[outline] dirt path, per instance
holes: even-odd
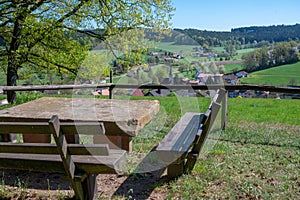
[[[0,170],[0,180],[2,180],[0,186],[0,199],[35,199],[33,200],[42,199],[70,199],[74,194],[68,181],[63,181],[63,174],[52,174],[21,171],[7,170]],[[131,176],[105,175],[98,175],[97,177],[98,191],[99,199],[160,199],[165,199],[167,195],[166,191],[159,186],[163,185],[167,180],[164,171],[159,171],[143,174],[138,174]],[[3,186],[5,186],[5,190],[3,190]]]

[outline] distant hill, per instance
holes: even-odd
[[[278,42],[293,40],[299,39],[300,35],[300,24],[294,24],[296,25],[292,25],[262,26],[256,26],[240,28],[232,29],[230,33],[235,34],[247,37],[247,38],[251,38],[255,39],[259,41],[264,40],[271,42],[273,41]]]
[[[238,41],[242,44],[261,42],[263,41],[270,42],[280,42],[294,40],[300,40],[300,24],[296,24],[294,25],[288,25],[258,26],[246,27],[231,29],[231,31],[224,32],[216,31],[211,31],[192,29],[174,29],[174,31],[187,35],[195,40],[200,44],[203,44],[204,41],[208,43],[209,45],[214,46],[222,45],[223,41],[233,40]]]
[[[300,24],[293,25],[284,25],[262,26],[258,26],[244,27],[231,29],[231,31],[212,31],[193,29],[174,29],[173,35],[165,37],[164,42],[174,42],[178,44],[195,45],[199,44],[201,45],[206,44],[210,46],[221,46],[227,41],[235,41],[242,45],[251,43],[268,42],[280,42],[294,40],[300,40]],[[156,39],[156,34],[150,31],[146,33],[147,39]],[[4,42],[0,39],[0,46],[4,46]],[[95,39],[95,43],[99,44],[99,41]],[[82,37],[82,34],[77,35],[81,37]],[[98,29],[96,32],[102,30]]]

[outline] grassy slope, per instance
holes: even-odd
[[[300,179],[298,175],[300,164],[300,154],[299,150],[300,138],[300,121],[299,119],[300,101],[286,100],[256,99],[229,99],[229,127],[221,136],[211,151],[201,157],[192,174],[181,177],[176,181],[161,186],[156,189],[158,191],[164,191],[170,199],[178,198],[183,199],[210,198],[210,199],[229,198],[279,198],[277,199],[286,198],[293,199],[298,197],[300,186]],[[148,126],[141,132],[140,136],[134,139],[134,151],[138,152],[142,152],[159,142],[160,138],[171,128],[171,124],[175,123],[181,112],[175,100],[171,98],[160,99],[162,110],[166,110],[170,117],[167,118],[166,126],[158,132],[147,130]],[[207,99],[199,99],[200,110],[204,111],[209,102]],[[160,117],[159,121],[164,118]]]
[[[300,62],[294,64],[284,65],[268,69],[252,73],[251,73],[249,77],[241,79],[240,83],[242,84],[247,83],[253,84],[276,85],[288,85],[291,80],[294,79],[299,86],[300,82]]]
[[[296,199],[299,197],[300,185],[299,170],[300,166],[300,121],[299,117],[300,101],[296,100],[256,99],[229,99],[229,128],[216,139],[215,135],[210,135],[207,144],[213,144],[211,148],[205,147],[206,151],[202,154],[191,175],[185,175],[174,181],[168,183],[158,182],[154,185],[149,185],[149,188],[154,188],[154,193],[160,193],[168,199],[194,199],[201,198],[218,199],[222,198],[229,199],[242,198],[255,199]],[[133,143],[133,154],[130,155],[131,161],[130,171],[134,170],[136,165],[141,161],[141,155],[145,155],[156,145],[171,128],[183,113],[190,111],[197,111],[204,112],[209,104],[210,99],[198,98],[184,98],[169,97],[165,98],[146,98],[149,99],[156,99],[160,101],[160,113],[143,129],[139,133],[138,137],[134,138]],[[138,198],[140,194],[134,194],[134,188],[130,196]],[[6,191],[0,186],[0,197],[2,191]],[[129,99],[141,99],[136,96]],[[117,197],[117,199],[126,199],[126,197]],[[134,177],[138,183],[139,176]]]
[[[191,62],[191,61],[195,61],[208,62],[210,61],[209,59],[205,58],[196,58],[192,56],[193,52],[192,48],[198,45],[173,45],[173,43],[168,43],[162,42],[160,43],[156,43],[156,47],[167,51],[176,52],[176,53],[183,52],[185,56],[186,59]],[[228,64],[224,66],[225,68],[225,72],[228,73],[232,72],[233,69],[242,70],[243,68],[242,64],[240,63],[238,64]],[[238,50],[237,53],[239,53],[235,56],[234,56],[233,60],[237,60],[241,59],[242,55],[244,54],[252,51],[256,49],[251,48],[250,49],[246,49]],[[213,47],[213,51],[218,54],[220,53],[225,49],[222,47]],[[212,59],[211,59],[212,62],[214,60]],[[217,61],[219,60],[218,58]]]

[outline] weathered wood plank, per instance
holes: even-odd
[[[214,96],[210,105],[205,113],[206,114],[194,113],[187,113],[183,116],[180,119],[166,136],[165,136],[156,149],[157,154],[160,161],[168,165],[167,169],[168,169],[167,173],[170,178],[174,178],[180,175],[184,172],[190,172],[193,168],[199,154],[207,137],[215,120],[220,109],[221,105],[220,105],[223,100],[227,90],[219,89]]]
[[[10,169],[25,170],[29,170],[41,172],[54,172],[65,173],[65,170],[63,166],[62,161],[59,155],[47,155],[47,156],[40,154],[26,154],[4,153],[0,153],[0,168]],[[71,156],[76,166],[78,171],[81,171],[85,173],[100,174],[117,174],[122,172],[125,167],[126,161],[126,151],[122,150],[110,150],[110,156],[87,156],[77,155]]]
[[[221,124],[222,126],[222,130],[225,130],[227,128],[228,124],[228,91],[226,91],[226,92],[223,99],[222,104],[222,115],[221,120],[222,120]]]
[[[73,188],[77,188],[76,187],[74,180],[73,180],[75,172],[75,165],[72,159],[67,150],[67,142],[65,137],[60,130],[60,122],[57,115],[53,115],[49,121],[49,127],[51,131],[55,141],[57,148],[58,151],[61,157],[63,165],[65,169],[66,173],[70,179]]]
[[[192,143],[194,138],[193,138],[196,134],[199,128],[199,124],[203,117],[203,115],[198,113],[185,113],[166,136],[164,138],[160,143],[156,149],[156,151],[167,151],[186,152],[189,148],[189,147]]]
[[[163,139],[159,144],[156,149],[157,154],[159,161],[168,164],[166,165],[172,164],[168,168],[168,176],[173,177],[177,174],[183,173],[177,170],[183,169],[184,158],[192,145],[198,131],[200,127],[199,127],[201,123],[204,119],[205,115],[200,113],[185,113],[175,125],[171,130]]]
[[[16,133],[31,134],[51,134],[51,131],[50,131],[48,122],[0,122],[0,134]],[[105,134],[105,130],[104,126],[102,122],[61,122],[61,128],[64,133],[64,134],[69,135],[79,134],[88,135],[100,135]]]
[[[198,134],[195,139],[194,144],[189,154],[186,164],[185,168],[185,172],[191,172],[203,147],[206,139],[210,131],[217,116],[221,106],[219,103],[213,102],[212,103],[212,104],[208,111],[210,114],[205,122],[201,128],[202,129],[201,134]],[[210,109],[210,113],[209,111]]]
[[[51,134],[48,123],[37,122],[31,123],[33,122],[0,122],[0,134],[15,133],[34,134]]]
[[[58,152],[57,148],[55,144],[33,143],[12,143],[2,142],[4,143],[0,143],[0,153],[21,153],[28,154],[32,153],[37,154],[58,154]],[[71,155],[99,155],[108,156],[109,154],[109,149],[108,144],[68,144],[68,150]]]

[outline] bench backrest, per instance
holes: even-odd
[[[226,91],[224,90],[218,90],[207,110],[204,114],[198,113],[185,113],[170,131],[163,139],[156,148],[156,150],[159,154],[160,159],[167,163],[169,163],[181,157],[184,157],[190,150],[192,146],[194,151],[200,151],[201,147],[211,128],[214,122],[219,110],[221,106],[221,101],[222,101]]]
[[[189,153],[188,158],[185,164],[184,168],[185,172],[190,172],[193,168],[205,143],[206,139],[212,128],[218,114],[221,107],[221,104],[224,99],[226,94],[226,90],[224,89],[219,89],[216,94],[213,98],[211,103],[205,114],[199,130],[195,137],[192,147]]]
[[[202,122],[201,120],[200,128],[198,132],[194,141],[194,145],[195,144],[192,150],[194,152],[200,152],[207,137],[207,136],[212,128],[218,114],[221,107],[221,103],[225,96],[226,92],[226,90],[224,89],[219,89],[213,98],[211,103],[204,116]]]

